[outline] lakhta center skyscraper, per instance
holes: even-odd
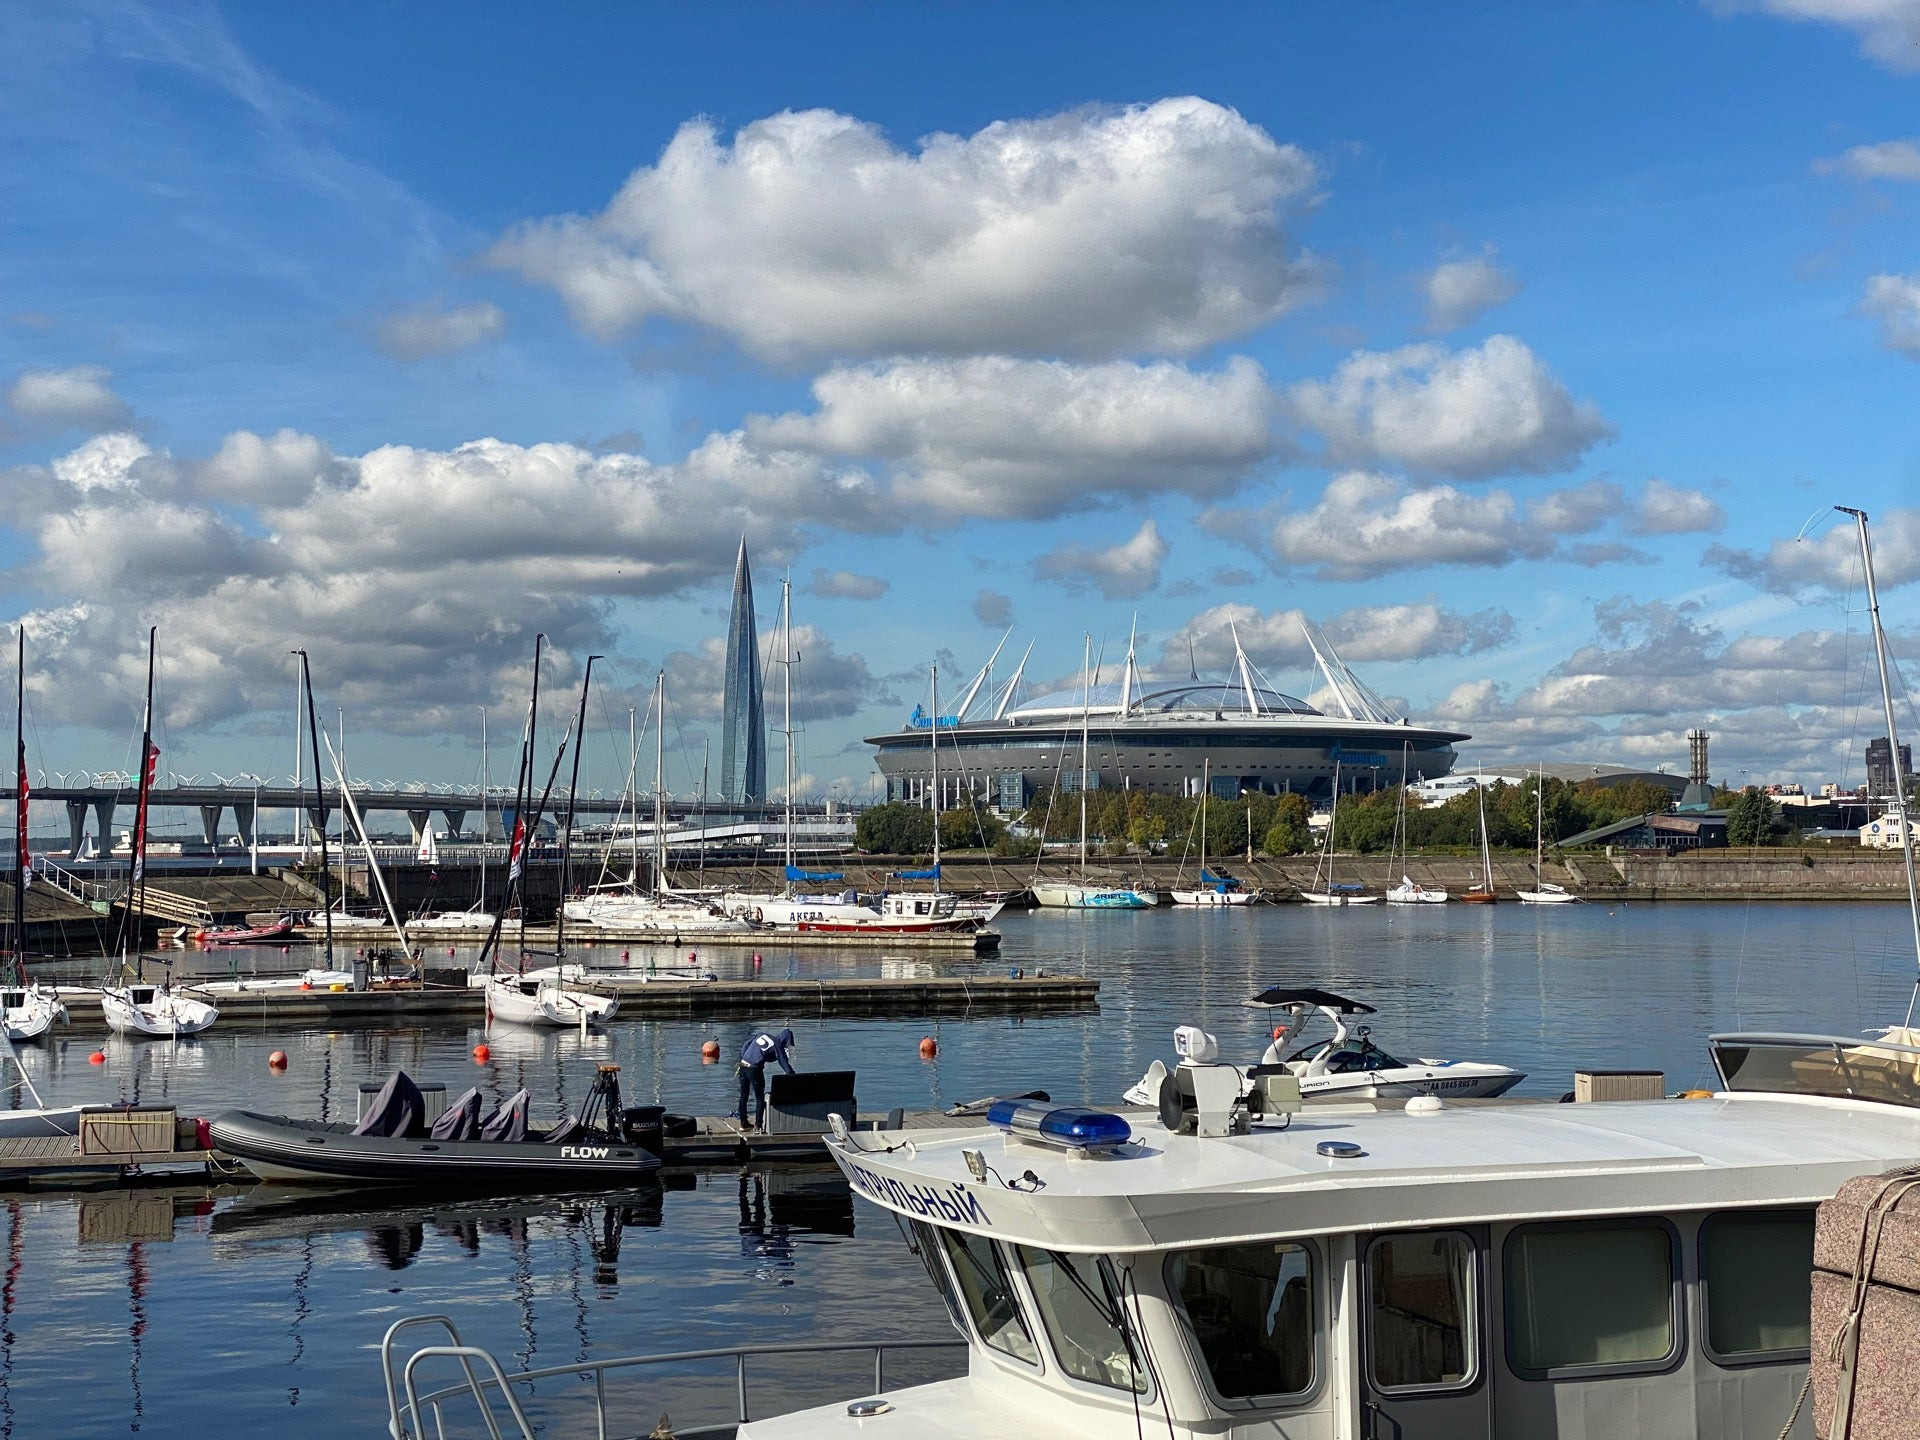
[[[722,749],[719,783],[722,799],[733,804],[761,804],[766,800],[766,752],[763,696],[750,568],[744,537],[737,558],[725,659]]]

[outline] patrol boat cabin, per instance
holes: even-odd
[[[1920,1161],[1920,1049],[1910,1044],[1747,1035],[1713,1041],[1723,1088],[1709,1099],[1579,1104],[1456,1104],[1419,1096],[1400,1106],[1299,1109],[1291,1077],[1269,1076],[1248,1096],[1234,1067],[1184,1060],[1158,1117],[999,1102],[983,1130],[836,1135],[832,1155],[859,1193],[896,1215],[969,1350],[964,1377],[745,1425],[743,1440],[839,1440],[843,1437],[1229,1437],[1233,1440],[1426,1440],[1776,1437],[1796,1413],[1808,1369],[1814,1207],[1849,1179]],[[1804,1405],[1788,1434],[1813,1435]]]

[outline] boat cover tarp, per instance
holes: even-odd
[[[530,1092],[523,1087],[500,1103],[479,1125],[478,1138],[485,1141],[508,1142],[520,1142],[527,1138]]]
[[[1223,891],[1228,888],[1237,886],[1238,882],[1234,877],[1216,874],[1203,867],[1201,871],[1201,879],[1204,885],[1219,887]]]
[[[482,1097],[477,1088],[469,1088],[456,1099],[431,1127],[430,1136],[435,1140],[464,1142],[478,1139],[480,1130]]]
[[[812,872],[789,864],[785,869],[785,877],[788,882],[835,882],[845,880],[844,872]]]
[[[383,1085],[364,1116],[351,1132],[355,1135],[388,1138],[403,1137],[420,1131],[424,1127],[425,1102],[419,1087],[404,1071],[396,1071]]]
[[[938,880],[941,876],[941,868],[938,864],[929,868],[920,870],[892,872],[895,878],[914,880]]]
[[[1332,1008],[1343,1014],[1374,1014],[1376,1008],[1318,988],[1269,987],[1246,1002],[1249,1006],[1275,1007],[1299,1004]]]

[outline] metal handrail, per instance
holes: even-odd
[[[613,1370],[731,1358],[735,1366],[736,1421],[678,1430],[679,1440],[722,1434],[750,1421],[746,1363],[754,1357],[871,1352],[874,1358],[874,1394],[885,1390],[885,1355],[890,1351],[967,1349],[963,1339],[884,1341],[806,1342],[713,1348],[575,1362],[507,1374],[487,1350],[466,1344],[449,1316],[434,1314],[404,1318],[390,1326],[381,1341],[381,1361],[389,1408],[390,1440],[446,1440],[445,1404],[465,1396],[478,1408],[490,1440],[507,1440],[489,1392],[497,1391],[521,1440],[535,1440],[535,1431],[512,1387],[561,1376],[591,1376],[593,1381],[597,1440],[609,1440],[605,1377]],[[415,1372],[422,1363],[437,1359],[457,1360],[466,1380],[423,1393],[418,1390]],[[395,1337],[408,1328],[438,1329],[451,1343],[421,1346],[395,1371]]]

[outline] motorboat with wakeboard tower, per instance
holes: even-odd
[[[1251,1007],[1282,1012],[1286,1018],[1274,1029],[1272,1041],[1258,1063],[1244,1070],[1244,1090],[1250,1092],[1265,1075],[1286,1074],[1296,1079],[1303,1100],[1402,1100],[1421,1095],[1458,1099],[1491,1099],[1505,1094],[1525,1079],[1525,1073],[1494,1062],[1396,1057],[1375,1044],[1366,1025],[1349,1025],[1353,1018],[1377,1013],[1375,1007],[1321,988],[1270,987],[1244,1003]],[[1158,1106],[1168,1071],[1158,1060],[1124,1097],[1130,1104]],[[1294,1049],[1307,1023],[1317,1015],[1325,1017],[1333,1027],[1332,1036]]]

